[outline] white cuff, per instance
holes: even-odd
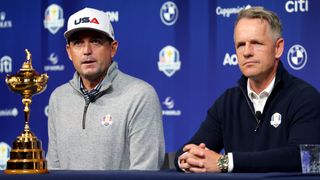
[[[226,155],[228,155],[228,172],[232,172],[234,167],[233,156],[232,152],[230,152]]]

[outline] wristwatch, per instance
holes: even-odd
[[[221,171],[223,173],[227,173],[228,171],[228,163],[229,165],[228,155],[222,155],[217,161],[217,165]]]

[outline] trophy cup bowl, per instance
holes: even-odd
[[[14,75],[7,75],[6,82],[11,90],[14,92],[22,95],[22,102],[24,105],[24,114],[25,120],[24,131],[16,139],[13,143],[12,149],[10,153],[10,158],[7,162],[7,167],[4,173],[9,174],[41,174],[48,173],[47,165],[41,143],[30,129],[29,124],[30,105],[32,101],[32,96],[40,93],[44,91],[46,87],[48,79],[47,74],[40,74],[33,69],[32,64],[31,54],[26,48],[26,59],[19,71]]]

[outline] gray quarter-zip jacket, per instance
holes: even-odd
[[[159,170],[164,160],[164,154],[165,152],[161,108],[158,97],[153,87],[147,83],[143,81],[123,73],[119,70],[116,62],[113,62],[109,68],[106,76],[102,83],[102,87],[94,100],[86,103],[83,95],[80,90],[79,74],[75,73],[73,79],[54,90],[49,101],[48,129],[49,141],[47,157],[48,165],[49,169],[97,170]]]

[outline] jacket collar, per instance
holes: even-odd
[[[102,86],[101,87],[100,92],[105,90],[109,88],[111,85],[114,79],[117,75],[118,73],[118,66],[116,62],[114,60],[109,67],[107,73],[102,82]],[[80,92],[80,87],[79,74],[76,72],[75,72],[73,77],[69,82],[70,85],[75,89]]]
[[[287,71],[283,66],[282,62],[280,60],[279,62],[276,74],[275,82],[275,86],[274,88],[280,83],[286,80],[287,79],[289,79],[290,75]],[[242,75],[240,79],[238,81],[239,86],[245,91],[246,91],[245,93],[247,94],[247,82],[248,78],[246,76]]]

